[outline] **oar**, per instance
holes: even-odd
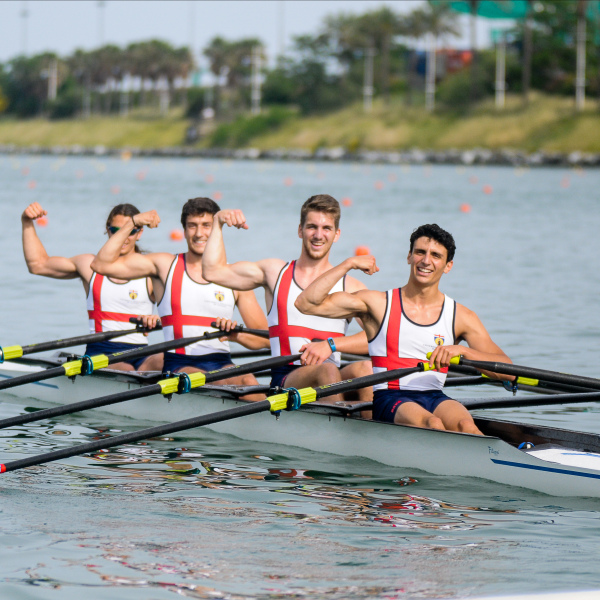
[[[65,362],[63,365],[19,376],[0,382],[0,390],[6,389],[29,383],[33,383],[64,375],[71,377],[81,374],[86,375],[96,370],[124,360],[129,360],[175,349],[200,341],[226,336],[230,333],[242,331],[246,332],[261,331],[263,330],[248,330],[244,326],[239,325],[230,332],[219,331],[206,333],[201,336],[184,338],[119,352],[107,355],[103,354],[91,357],[85,356],[77,360]]]
[[[51,350],[105,341],[134,333],[149,332],[150,329],[139,326],[134,329],[117,331],[109,331],[44,342],[22,346],[17,345],[4,347],[0,347],[0,363],[12,359],[19,358],[25,355]],[[159,326],[153,330],[160,330]]]
[[[600,392],[588,392],[584,393],[539,395],[516,398],[512,397],[469,399],[459,401],[469,410],[495,408],[506,408],[536,406],[546,405],[569,404],[590,402],[600,400]]]
[[[423,369],[421,362],[417,367],[383,372],[313,388],[291,389],[270,397],[263,401],[254,402],[217,412],[167,424],[161,425],[55,451],[14,461],[0,465],[0,473],[8,472],[27,467],[46,463],[65,458],[88,453],[159,436],[167,435],[188,429],[221,422],[244,416],[270,411],[276,413],[284,409],[296,410],[304,404],[312,402],[320,398],[352,390],[366,387],[405,376]],[[278,357],[250,364],[257,366],[262,363],[262,367],[271,360],[271,367],[298,359],[300,355],[294,356]],[[179,378],[165,380],[169,384],[175,383],[167,393],[176,392]],[[240,374],[237,368],[242,369],[248,365],[238,365],[229,369],[229,373]],[[204,375],[208,377],[210,373],[194,373],[189,375],[190,381],[193,377]],[[278,359],[283,362],[274,363]]]
[[[552,371],[505,363],[481,361],[477,361],[466,359],[461,356],[458,356],[451,359],[450,364],[469,366],[478,369],[503,374],[536,379],[554,383],[571,385],[600,390],[600,379],[561,373]],[[431,370],[428,363],[424,364],[425,370]]]

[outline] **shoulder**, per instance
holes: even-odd
[[[75,266],[79,274],[89,279],[92,273],[91,264],[96,255],[91,254],[82,254],[71,257],[70,259]]]
[[[291,261],[285,261],[281,259],[272,258],[256,261],[256,264],[266,273],[271,272],[269,273],[275,272],[279,273],[284,266]]]
[[[481,321],[477,314],[473,311],[456,301],[456,324],[457,334],[461,333],[469,329],[476,328],[482,325]]]

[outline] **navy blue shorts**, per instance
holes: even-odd
[[[233,365],[230,353],[213,353],[201,355],[190,355],[178,354],[171,352],[164,352],[164,362],[163,371],[176,372],[185,367],[193,367],[205,372],[217,370],[229,366]]]
[[[285,380],[289,374],[301,366],[299,365],[284,365],[278,367],[272,368],[271,373],[271,381],[270,385],[272,388],[277,387],[284,387]]]
[[[85,353],[89,356],[93,356],[103,354],[111,354],[139,348],[145,348],[147,345],[141,345],[110,341],[105,341],[103,342],[95,342],[87,345]],[[124,359],[120,361],[131,365],[136,370],[138,370],[141,364],[146,360],[147,356],[132,359],[130,360]]]
[[[374,393],[373,406],[373,420],[388,422],[394,422],[394,418],[397,411],[401,404],[407,402],[414,402],[432,414],[443,401],[451,399],[439,390],[421,391],[405,390],[376,390]]]

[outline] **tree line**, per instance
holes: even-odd
[[[201,51],[213,76],[214,85],[200,85],[197,62],[187,46],[177,47],[159,40],[137,42],[124,47],[108,45],[89,51],[79,49],[65,58],[49,52],[32,56],[18,56],[0,65],[0,112],[22,118],[42,115],[52,118],[88,117],[93,114],[128,114],[134,107],[165,115],[171,106],[182,106],[190,118],[213,113],[226,120],[251,109],[254,89],[259,87],[262,106],[290,106],[304,114],[335,110],[362,99],[365,103],[374,97],[387,102],[395,96],[410,104],[425,102],[426,52],[415,50],[418,41],[430,40],[435,48],[448,48],[460,33],[458,16],[445,2],[431,2],[404,15],[384,6],[360,14],[340,13],[326,17],[316,33],[294,37],[292,45],[270,68],[267,64],[264,45],[258,37],[229,41],[218,35]],[[550,93],[571,94],[575,85],[575,44],[579,1],[541,0],[531,3],[527,28],[521,20],[507,33],[506,86],[510,92],[523,92],[523,85]],[[477,72],[469,66],[475,64],[474,53],[437,51],[435,72],[437,105],[454,109],[466,107],[470,101],[494,93],[495,54],[493,49],[477,53]],[[591,21],[587,37],[586,85],[590,94],[600,94],[600,33],[598,21]],[[524,61],[526,41],[531,45],[530,59]],[[532,75],[523,78],[524,68]]]

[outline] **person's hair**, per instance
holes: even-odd
[[[411,235],[410,240],[410,253],[412,253],[415,241],[421,237],[425,237],[431,239],[444,246],[447,251],[447,262],[452,261],[455,255],[456,247],[454,239],[451,234],[440,227],[436,224],[425,224],[415,229]]]
[[[300,225],[304,227],[308,212],[314,211],[328,214],[334,219],[336,231],[339,227],[340,215],[341,214],[339,202],[331,196],[326,194],[319,194],[311,197],[302,205],[300,216]]]
[[[134,217],[136,215],[140,213],[139,209],[133,205],[126,203],[122,203],[124,204],[119,204],[113,207],[109,214],[107,218],[106,225],[106,229],[110,226],[112,219],[116,216]],[[136,243],[135,248],[135,252],[141,253],[142,251]]]
[[[184,228],[186,227],[187,218],[191,216],[197,216],[207,214],[214,216],[220,209],[219,205],[210,198],[202,197],[190,199],[183,205],[181,216],[181,223]]]

